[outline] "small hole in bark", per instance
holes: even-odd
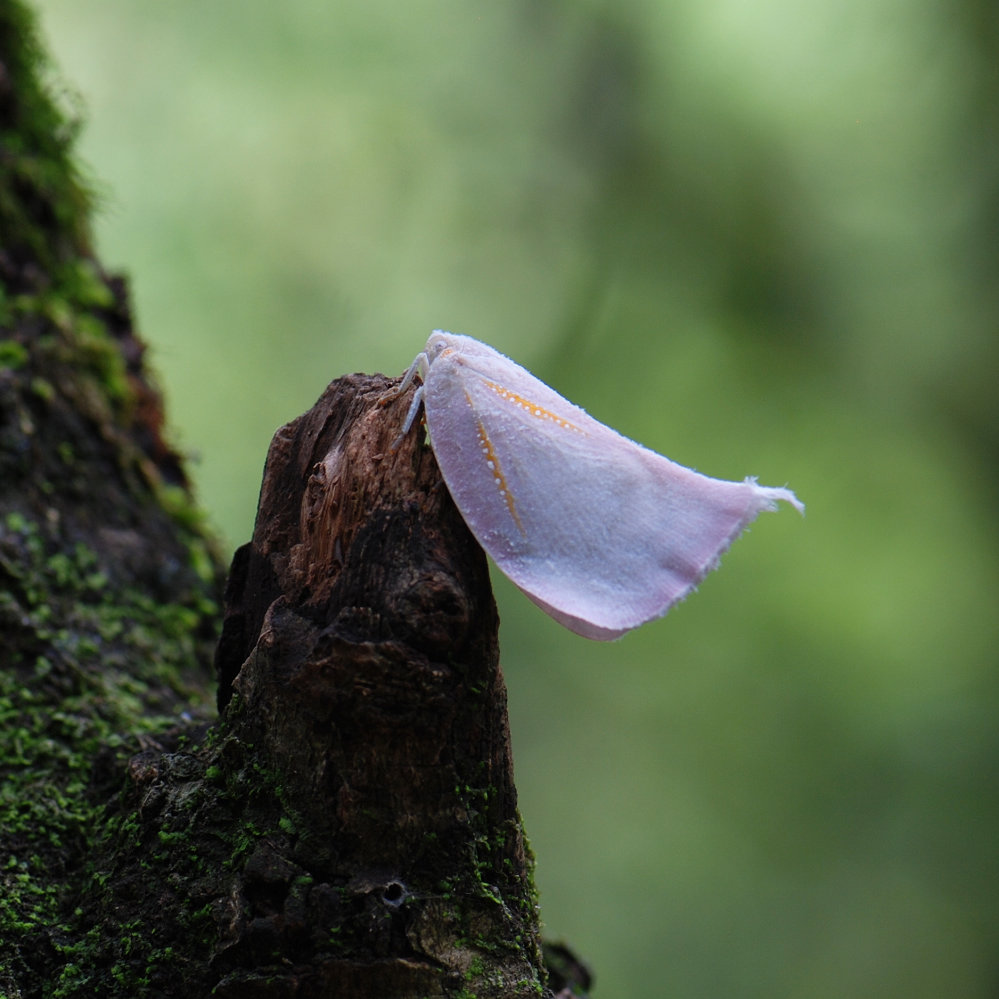
[[[391,881],[384,887],[382,895],[382,901],[389,906],[396,907],[400,906],[407,896],[407,891],[405,887],[402,883],[395,881]]]

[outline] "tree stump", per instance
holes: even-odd
[[[216,994],[242,996],[249,980],[259,983],[260,971],[242,967],[263,947],[310,963],[290,973],[306,992],[264,991],[260,995],[445,996],[538,996],[543,988],[535,899],[513,785],[504,685],[498,664],[497,619],[484,556],[465,526],[442,483],[432,452],[413,431],[393,450],[407,400],[380,405],[393,382],[354,375],[334,382],[312,410],[276,433],[268,455],[253,541],[237,553],[227,589],[225,624],[217,658],[223,707],[218,765],[230,771],[229,752],[238,745],[236,769],[246,767],[244,746],[253,745],[273,786],[278,830],[253,848],[250,883],[239,885],[228,930],[214,961],[228,972]]]

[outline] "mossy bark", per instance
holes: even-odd
[[[388,380],[355,376],[333,383],[311,411],[276,433],[268,458],[254,538],[236,554],[225,597],[225,620],[217,652],[219,717],[211,662],[221,615],[221,565],[190,497],[181,460],[164,439],[161,399],[145,367],[122,280],[105,274],[89,246],[89,196],[72,166],[72,128],[42,85],[43,60],[26,7],[0,0],[0,779],[0,996],[463,997],[551,995],[540,947],[530,860],[517,813],[493,605],[484,557],[460,519],[418,432],[391,448],[406,401],[382,405]],[[567,997],[584,970],[552,976]]]

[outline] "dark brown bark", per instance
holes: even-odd
[[[235,694],[222,723],[227,738],[259,748],[297,832],[276,856],[269,845],[267,863],[306,872],[313,882],[304,903],[307,909],[317,894],[336,899],[338,948],[321,948],[295,976],[310,981],[308,994],[337,995],[349,980],[351,996],[413,996],[440,995],[537,996],[541,982],[535,902],[513,787],[504,683],[498,667],[497,622],[485,561],[442,484],[432,453],[415,431],[391,449],[405,413],[405,400],[380,405],[392,382],[353,375],[333,383],[312,411],[276,433],[267,460],[254,539],[235,559],[218,662],[223,701],[231,679]],[[247,898],[225,949],[243,954],[264,918],[282,953],[299,951],[303,926],[286,912],[277,920]],[[245,977],[234,969],[230,978],[242,988]]]

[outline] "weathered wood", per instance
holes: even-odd
[[[497,621],[485,560],[443,486],[431,451],[414,431],[393,448],[406,403],[379,404],[392,382],[353,375],[333,383],[311,411],[275,434],[267,461],[253,541],[235,558],[218,661],[222,701],[231,682],[235,694],[221,726],[226,738],[254,745],[298,834],[279,852],[267,846],[268,864],[312,878],[304,906],[318,895],[337,898],[336,913],[323,932],[339,934],[342,946],[317,950],[307,973],[312,988],[333,995],[345,979],[356,997],[433,995],[538,996],[542,981],[534,892],[516,805],[502,677],[498,666]],[[243,952],[266,918],[266,932],[283,954],[295,951],[296,919],[261,911],[248,898],[223,947]],[[242,987],[246,979],[234,969],[230,980]]]

